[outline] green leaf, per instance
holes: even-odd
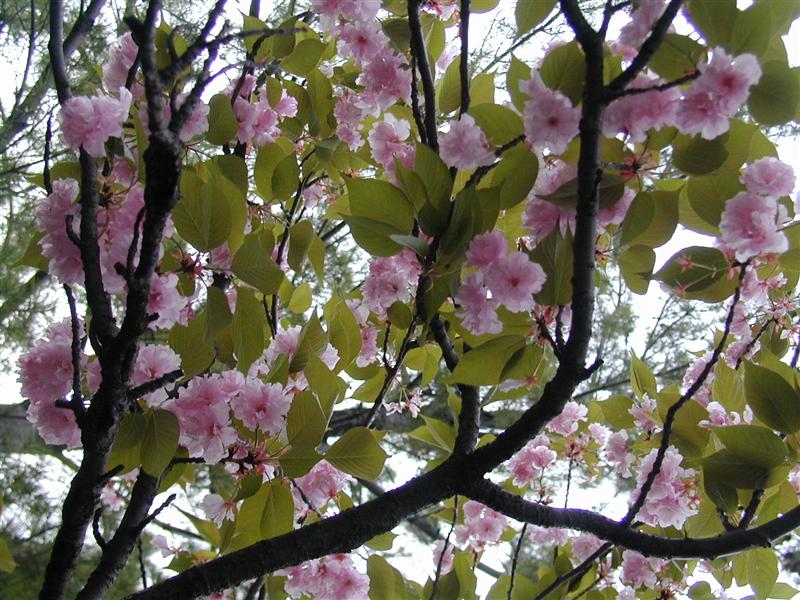
[[[682,134],[676,136],[673,143],[673,154],[672,159],[675,166],[682,171],[690,175],[703,175],[713,172],[724,164],[729,155],[726,145],[730,134],[725,133],[712,140],[707,140],[699,136],[689,136]]]
[[[146,422],[144,434],[141,444],[141,454],[142,468],[149,474],[155,477],[159,477],[167,467],[174,456],[177,449],[180,435],[180,427],[177,419],[171,411],[156,409],[146,416]]]
[[[702,459],[701,463],[706,481],[718,482],[729,487],[739,489],[765,489],[779,483],[785,479],[789,471],[789,467],[781,465],[770,468],[763,468],[746,461],[729,450],[724,449]]]
[[[506,77],[506,89],[510,96],[513,104],[517,110],[522,111],[524,107],[524,103],[529,99],[528,95],[524,93],[520,90],[520,82],[531,79],[531,68],[523,62],[512,55],[508,71]]]
[[[626,214],[622,224],[621,245],[642,245],[654,248],[661,246],[670,240],[678,224],[678,196],[675,192],[656,191],[652,192],[641,192],[637,194]]]
[[[715,303],[722,301],[734,293],[737,279],[728,277],[729,267],[728,260],[722,252],[714,248],[699,247],[695,246],[684,249],[673,255],[662,268],[652,277],[663,283],[681,297]]]
[[[486,103],[490,104],[494,103],[494,95],[495,91],[494,84],[494,73],[477,74],[472,80],[470,84],[470,97],[471,105],[475,106]]]
[[[189,378],[207,369],[215,359],[215,354],[212,345],[206,342],[206,310],[193,319],[185,326],[178,324],[174,325],[169,334],[168,341],[170,346],[181,358],[181,367],[185,378]]]
[[[759,600],[764,600],[769,597],[778,577],[778,562],[776,554],[772,549],[759,548],[752,550],[747,553],[747,580]]]
[[[408,329],[413,322],[414,316],[409,307],[403,301],[396,301],[391,305],[387,311],[387,316],[391,324],[396,327],[402,329]]]
[[[540,74],[545,85],[551,89],[559,91],[569,98],[574,106],[580,102],[583,92],[585,69],[584,56],[576,40],[557,47],[547,54],[541,63]]]
[[[562,237],[559,231],[556,227],[544,240],[540,241],[530,253],[531,260],[539,264],[545,271],[547,278],[541,292],[535,296],[538,303],[550,306],[560,306],[571,303],[572,289],[571,281],[573,270],[572,236],[568,233],[566,237]]]
[[[465,353],[454,370],[444,381],[451,383],[460,383],[470,385],[496,385],[502,382],[503,371],[509,361],[517,351],[524,347],[525,343],[524,337],[513,335],[492,339],[480,345]]]
[[[286,71],[304,78],[310,71],[316,67],[328,45],[316,39],[311,38],[302,40],[297,43],[293,51],[281,61],[280,66]]]
[[[320,355],[325,349],[328,342],[328,338],[321,326],[315,311],[301,330],[297,349],[292,357],[289,366],[289,371],[293,373],[299,372],[306,368],[312,354]]]
[[[253,173],[255,185],[258,192],[265,201],[269,202],[275,199],[276,195],[273,189],[273,180],[276,169],[279,163],[287,156],[294,153],[294,147],[292,143],[285,138],[280,138],[274,143],[265,145],[258,149]]]
[[[290,228],[289,247],[287,258],[288,265],[297,272],[299,272],[311,246],[313,238],[316,237],[313,226],[310,220],[305,219],[296,223]]]
[[[693,211],[704,221],[713,227],[717,228],[727,200],[731,198],[744,189],[738,178],[729,173],[724,174],[689,178],[686,188],[686,195]]]
[[[3,539],[0,539],[0,571],[7,573],[13,572],[17,565],[6,543]]]
[[[427,344],[422,347],[412,348],[406,355],[404,363],[406,367],[415,371],[422,373],[421,385],[424,386],[429,384],[438,372],[442,354],[441,348],[435,344]]]
[[[437,419],[421,415],[426,424],[419,427],[408,433],[413,438],[429,444],[448,453],[452,452],[455,444],[456,431],[452,426]]]
[[[537,597],[537,588],[529,578],[517,572],[514,578],[514,584],[511,598],[514,600],[525,600]],[[486,596],[486,600],[507,600],[511,580],[510,576],[504,574],[499,577]],[[526,0],[520,0],[522,4]]]
[[[531,30],[544,20],[552,11],[556,4],[556,0],[517,0],[515,11],[515,18],[517,30],[516,36],[519,37]]]
[[[239,129],[239,124],[233,111],[230,98],[223,94],[217,94],[210,99],[209,104],[208,123],[209,127],[206,138],[209,143],[217,145],[224,145],[231,141],[237,133]]]
[[[298,314],[302,314],[311,307],[312,301],[312,293],[311,288],[308,282],[302,282],[293,292],[286,308],[291,312]]]
[[[346,177],[345,182],[348,190],[350,209],[353,216],[365,218],[390,226],[399,234],[410,234],[414,221],[412,205],[401,191],[390,183],[373,179],[359,179]]]
[[[215,186],[209,185],[210,181],[203,181],[195,172],[185,169],[182,173],[180,185],[181,197],[171,215],[178,234],[198,250],[203,251],[208,251],[219,246],[227,240],[232,230],[232,217],[228,198],[216,194]]]
[[[655,377],[645,363],[637,357],[635,353],[631,353],[630,368],[630,377],[632,389],[638,398],[642,398],[647,393],[651,398],[655,398],[657,391],[656,381]]]
[[[493,186],[500,186],[500,192],[499,205],[500,209],[506,210],[515,206],[526,199],[537,178],[539,169],[538,157],[525,147],[521,146],[507,151],[501,160],[493,170],[491,182]]]
[[[669,81],[677,79],[695,71],[704,51],[703,46],[696,41],[687,36],[674,33],[667,33],[658,49],[648,64],[650,68],[663,78]]]
[[[225,293],[219,287],[211,285],[207,289],[207,301],[205,313],[205,324],[204,341],[207,345],[212,346],[216,335],[231,323],[232,319],[232,314]]]
[[[334,296],[325,308],[325,317],[331,344],[336,348],[339,355],[339,361],[336,367],[337,371],[347,367],[359,354],[362,340],[359,325],[353,313],[341,297]]]
[[[735,24],[737,16],[736,0],[716,0],[712,2],[705,0],[690,0],[688,7],[689,20],[702,32],[703,36],[710,45],[718,45],[729,48],[729,43]]]
[[[625,181],[621,176],[606,172],[602,174],[601,180],[598,186],[600,198],[600,208],[608,208],[612,206],[622,197],[625,187]],[[578,195],[578,180],[575,178],[560,186],[557,190],[547,195],[538,197],[565,208],[575,209],[577,205]]]
[[[517,113],[506,107],[495,104],[486,103],[471,107],[469,113],[486,135],[488,140],[496,146],[502,146],[523,133],[523,120]]]
[[[452,61],[448,66],[443,76],[437,83],[437,92],[436,97],[439,111],[445,114],[451,113],[459,107],[460,101],[460,84],[459,59]]]
[[[244,282],[256,288],[266,295],[276,294],[285,277],[283,272],[264,247],[260,235],[255,232],[247,235],[232,261],[232,270],[235,275]]]
[[[45,234],[41,231],[36,231],[29,241],[25,251],[22,256],[12,265],[13,268],[22,267],[22,266],[29,267],[42,271],[47,272],[49,267],[49,259],[42,254],[41,248],[39,243]]]
[[[251,364],[262,354],[266,344],[267,324],[264,306],[250,289],[237,286],[237,301],[231,325],[234,351],[237,359],[237,369],[246,374]]]
[[[294,519],[294,504],[291,492],[284,481],[275,479],[266,486],[269,491],[264,507],[261,520],[261,539],[269,539],[292,531]]]
[[[655,252],[652,248],[648,246],[634,245],[626,249],[619,258],[618,264],[623,279],[630,290],[637,294],[642,295],[646,294],[648,289],[656,257]]]
[[[294,396],[287,418],[287,436],[289,444],[293,446],[298,445],[313,448],[319,445],[326,430],[330,414],[322,406],[316,395],[307,390]]]
[[[307,474],[323,457],[313,447],[305,446],[292,446],[280,456],[279,462],[283,471],[286,476],[294,478],[300,477]]]
[[[355,477],[374,481],[381,473],[387,455],[378,444],[372,432],[364,427],[357,427],[349,430],[333,444],[326,454],[325,459],[335,467]]]
[[[123,466],[123,473],[129,472],[141,465],[140,450],[142,441],[146,428],[145,416],[140,412],[127,414],[123,419],[114,440],[106,465],[108,471],[119,465]]]
[[[792,434],[800,429],[800,413],[797,409],[798,403],[798,393],[780,374],[772,370],[748,361],[745,365],[745,395],[748,403],[758,419],[771,428],[787,434]]]
[[[748,100],[748,109],[755,120],[760,124],[766,126],[786,124],[794,118],[800,105],[800,79],[798,79],[798,71],[792,69],[785,61],[770,61],[762,66],[762,75],[757,85],[752,88]]]
[[[714,427],[713,432],[728,450],[745,462],[767,469],[781,465],[786,462],[787,450],[785,443],[775,434],[771,430],[759,426],[742,424],[723,427]]]
[[[770,45],[772,34],[771,11],[765,2],[757,2],[743,11],[738,11],[731,36],[730,47],[734,55],[749,53],[759,56],[766,52]]]

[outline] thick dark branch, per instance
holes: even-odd
[[[67,298],[70,312],[71,332],[72,337],[71,344],[72,378],[72,395],[70,401],[70,407],[75,414],[78,425],[82,427],[85,414],[85,408],[82,395],[80,370],[81,368],[81,346],[79,325],[76,302],[71,287],[65,284],[63,287]]]
[[[661,44],[681,6],[683,0],[670,0],[664,12],[654,24],[650,34],[641,47],[638,53],[625,70],[608,84],[607,90],[611,97],[625,89],[647,65]]]
[[[79,16],[63,43],[63,54],[67,57],[71,56],[81,43],[86,34],[90,31],[105,4],[105,0],[91,0],[87,7]]]
[[[459,65],[460,83],[460,114],[464,114],[468,111],[470,103],[469,53],[469,41],[468,37],[470,9],[470,0],[461,0],[460,7],[460,24],[459,28],[460,44],[460,61]]]
[[[100,561],[90,576],[85,586],[77,596],[77,600],[90,600],[102,598],[127,562],[135,547],[141,531],[141,526],[147,517],[151,504],[158,490],[158,479],[141,471],[132,489],[130,500],[119,526],[112,538],[105,543],[102,548],[103,552]]]
[[[424,122],[427,140],[427,145],[438,152],[438,139],[436,117],[436,108],[435,91],[433,77],[429,63],[422,32],[422,28],[419,13],[419,0],[409,0],[407,4],[411,37],[411,52],[419,70],[423,87],[425,106]]]
[[[592,534],[615,545],[636,551],[647,556],[656,556],[666,558],[698,558],[713,559],[757,547],[768,547],[774,542],[800,525],[800,506],[761,526],[747,530],[737,530],[705,538],[669,538],[648,534],[592,511],[577,509],[562,509],[527,501],[488,481],[483,481],[465,494],[504,514],[517,520],[549,528],[556,527],[576,530]]]
[[[63,9],[63,2],[60,0],[51,0],[50,5],[50,38],[48,46],[50,57],[50,63],[53,70],[53,76],[59,103],[63,103],[70,98],[72,94],[66,70],[66,63],[63,42],[63,24],[64,20]]]

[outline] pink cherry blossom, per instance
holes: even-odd
[[[187,302],[186,298],[178,292],[178,277],[173,272],[153,277],[151,285],[147,309],[148,313],[158,315],[158,318],[150,322],[149,326],[151,329],[168,328],[182,320],[182,312]]]
[[[295,499],[295,505],[302,507],[302,512],[309,510],[322,510],[329,501],[336,497],[339,492],[343,490],[346,484],[353,479],[327,462],[323,460],[315,465],[309,473],[295,480],[292,492]],[[298,492],[302,490],[302,495]],[[306,500],[310,505],[306,504]]]
[[[455,313],[462,321],[462,325],[469,331],[475,335],[481,335],[485,333],[500,333],[502,329],[502,324],[499,320],[496,312],[497,302],[487,297],[487,290],[483,283],[483,279],[480,274],[474,273],[467,277],[460,287],[454,299],[461,309]]]
[[[528,486],[535,482],[541,475],[544,470],[555,462],[557,454],[546,445],[533,445],[530,441],[525,447],[514,455],[509,461],[509,469],[513,477],[513,482],[515,486],[520,487]]]
[[[349,556],[345,555],[333,555],[305,562],[297,566],[278,570],[276,574],[287,578],[285,585],[285,591],[291,598],[311,597],[317,600],[368,600],[368,595],[370,583],[369,577],[358,572]]]
[[[80,223],[80,206],[75,202],[79,192],[78,182],[73,179],[57,179],[52,182],[52,191],[40,205],[36,212],[37,225],[45,234],[40,241],[42,254],[50,259],[48,271],[64,284],[71,285],[83,283],[84,276],[79,248],[67,235],[67,217],[72,217],[72,230],[77,233]]]
[[[638,515],[639,519],[648,524],[653,526],[681,528],[687,518],[698,512],[693,506],[694,500],[690,494],[690,483],[694,475],[694,469],[685,469],[680,466],[683,458],[676,448],[670,446],[667,450],[659,472],[655,479],[643,506]],[[637,472],[637,487],[641,488],[653,468],[658,450],[654,448],[642,461]]]
[[[244,423],[244,425],[253,431],[259,430],[270,435],[277,435],[286,428],[285,418],[291,404],[291,398],[286,396],[281,385],[276,383],[263,383],[258,380],[251,380],[245,383],[231,402],[231,407],[235,416]]]
[[[597,550],[602,546],[604,542],[592,534],[582,534],[572,539],[572,556],[580,563],[587,559]]]
[[[586,421],[588,410],[586,406],[581,405],[574,401],[568,401],[565,405],[561,413],[547,424],[546,429],[551,432],[566,436],[571,434],[577,431],[579,421]]]
[[[467,265],[475,268],[484,269],[490,266],[493,262],[507,254],[509,244],[508,240],[502,232],[495,230],[477,236],[471,241],[466,253]]]
[[[115,92],[126,85],[128,74],[135,61],[138,51],[138,47],[132,37],[131,33],[126,33],[118,39],[110,51],[108,60],[103,69],[103,82],[106,89],[110,92]]]
[[[560,547],[566,545],[569,540],[568,530],[560,528],[551,528],[541,527],[533,525],[528,527],[528,534],[535,544],[540,545],[552,545]]]
[[[380,351],[377,344],[377,338],[378,332],[377,328],[369,326],[365,326],[360,328],[361,334],[361,347],[356,362],[357,366],[364,367],[378,359]]]
[[[612,137],[620,133],[627,135],[632,142],[642,142],[646,139],[648,132],[674,123],[680,101],[681,93],[679,88],[675,87],[662,91],[654,91],[624,96],[613,101],[608,107],[604,114],[603,131],[607,137]],[[643,74],[637,77],[629,87],[631,89],[652,87],[664,82],[658,78]]]
[[[194,377],[185,388],[180,389],[178,397],[171,408],[178,418],[181,428],[180,444],[187,448],[191,457],[203,457],[206,462],[212,463],[219,462],[227,453],[227,448],[238,440],[238,435],[235,429],[231,426],[230,419],[229,399],[218,378],[212,377]]]
[[[506,516],[478,502],[470,500],[463,505],[464,523],[455,527],[454,531],[457,543],[461,545],[468,543],[472,549],[479,552],[488,544],[496,544],[507,527],[508,523]]]
[[[645,40],[649,35],[654,24],[664,11],[666,7],[666,0],[640,0],[635,10],[631,13],[630,20],[621,28],[618,41],[625,46],[637,49]]]
[[[531,261],[525,253],[517,251],[506,257],[501,257],[495,261],[485,275],[485,283],[495,300],[513,312],[530,311],[534,305],[533,295],[541,291],[546,279],[546,275],[540,265]]]
[[[368,135],[368,139],[372,152],[372,157],[380,164],[390,170],[394,170],[394,159],[396,158],[407,168],[413,168],[414,146],[403,141],[409,137],[410,127],[408,121],[396,118],[390,113],[386,113],[382,121],[377,121],[373,126]]]
[[[280,134],[277,127],[278,115],[268,102],[265,95],[261,100],[252,103],[243,98],[237,98],[234,103],[234,113],[239,124],[239,130],[236,138],[242,143],[251,143],[257,147],[272,142]]]
[[[207,517],[215,523],[220,528],[225,520],[234,521],[235,517],[236,503],[230,500],[226,500],[221,496],[217,494],[209,494],[204,497],[202,501],[203,509]]]
[[[779,197],[791,194],[795,185],[795,176],[792,167],[774,157],[764,157],[754,162],[744,169],[740,179],[749,192],[766,196]]]
[[[119,99],[104,95],[98,95],[91,97],[74,97],[66,101],[61,108],[60,119],[62,133],[65,143],[76,152],[81,146],[90,156],[101,157],[105,155],[105,143],[110,137],[122,137],[122,124],[127,119],[132,101],[132,95],[126,88],[119,88]]]
[[[565,151],[570,141],[577,136],[580,117],[580,112],[578,108],[574,107],[568,98],[559,92],[549,89],[542,80],[538,72],[534,72],[531,80],[522,83],[519,88],[532,98],[525,102],[523,113],[526,138],[535,150],[540,151],[546,148],[552,153],[559,154]]]
[[[376,56],[380,54],[383,49],[388,46],[389,41],[378,21],[374,20],[346,24],[342,27],[337,45],[338,53],[345,58],[353,58],[360,65],[364,65]]]
[[[744,261],[752,257],[770,253],[781,253],[788,250],[788,241],[785,234],[779,230],[779,224],[776,220],[783,221],[786,217],[785,208],[778,205],[775,198],[762,196],[748,192],[741,192],[726,202],[720,221],[721,240],[726,246],[735,252],[737,260]]]
[[[630,477],[632,473],[631,468],[635,461],[635,456],[630,451],[627,432],[623,430],[612,433],[609,437],[605,449],[605,457],[607,462],[614,466],[615,471],[622,477]]]
[[[729,120],[739,109],[746,100],[751,86],[756,84],[761,76],[761,69],[755,57],[749,53],[733,57],[720,48],[715,48],[710,62],[701,64],[699,68],[701,74],[690,87],[679,106],[676,118],[676,125],[682,133],[693,135],[699,133],[704,139],[714,139],[729,129]]]
[[[163,376],[180,368],[181,364],[181,359],[169,346],[153,344],[140,348],[136,358],[131,382],[134,386],[138,386],[155,381]],[[147,394],[144,399],[149,406],[158,406],[167,400],[167,391],[163,388]]]
[[[563,236],[568,231],[574,231],[576,214],[574,209],[563,207],[542,199],[556,191],[563,185],[576,177],[577,173],[577,166],[559,160],[546,168],[541,170],[527,203],[523,217],[523,225],[530,233],[534,245],[538,243],[548,235],[558,226]]]
[[[636,425],[647,433],[652,433],[657,425],[656,415],[658,415],[656,401],[645,394],[639,405],[635,405],[627,411],[633,416]]]
[[[635,587],[647,587],[652,588],[656,586],[657,582],[657,573],[667,564],[662,559],[654,558],[647,558],[637,552],[626,549],[623,553],[622,571],[621,580],[626,583],[631,583]]]
[[[440,575],[444,575],[448,573],[452,570],[454,555],[453,546],[449,545],[445,548],[445,540],[438,540],[435,544],[433,550],[433,563],[434,569],[439,568]]]
[[[394,257],[380,258],[374,260],[370,263],[369,274],[362,287],[364,306],[381,318],[385,318],[387,309],[396,301],[404,302],[410,299],[415,293],[421,267],[412,251],[406,249]]]
[[[475,122],[473,116],[464,113],[459,120],[450,121],[450,130],[439,137],[440,155],[445,164],[460,170],[465,170],[492,164],[495,158],[490,145],[483,131]]]
[[[711,353],[707,352],[702,356],[695,359],[683,377],[681,390],[684,394],[692,387],[699,378],[711,358]],[[712,369],[708,374],[701,387],[693,394],[693,399],[704,406],[709,403],[710,387],[714,379],[714,373]]]
[[[400,99],[410,102],[411,80],[411,73],[404,58],[394,52],[390,46],[385,46],[364,68],[357,81],[365,87],[363,96],[367,103],[384,111]]]

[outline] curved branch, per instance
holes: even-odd
[[[635,551],[647,556],[656,556],[666,558],[689,559],[696,558],[713,559],[757,547],[769,547],[777,540],[800,526],[800,506],[760,526],[745,530],[738,529],[707,538],[668,538],[645,533],[590,510],[557,508],[527,501],[488,481],[483,481],[462,493],[514,519],[548,528],[555,527],[572,529],[592,534],[615,545]]]

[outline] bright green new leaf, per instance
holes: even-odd
[[[703,175],[713,172],[724,164],[729,154],[726,146],[729,136],[727,132],[711,140],[707,140],[699,136],[690,136],[682,134],[677,135],[673,143],[673,162],[677,168],[689,175]]]
[[[274,478],[267,486],[269,490],[264,507],[261,520],[261,539],[269,539],[287,533],[293,529],[294,511],[294,504],[288,483]]]
[[[302,314],[311,307],[312,301],[312,293],[311,288],[308,282],[303,282],[293,291],[287,306],[289,311],[298,314]]]
[[[712,2],[705,0],[690,0],[688,5],[690,20],[702,33],[704,38],[712,45],[719,45],[729,48],[729,43],[735,24],[737,16],[736,0],[716,0]]]
[[[696,41],[687,36],[674,33],[667,33],[648,65],[654,71],[667,81],[674,80],[693,72],[701,60],[704,50],[703,46]]]
[[[291,54],[285,57],[280,64],[282,68],[290,73],[303,77],[316,67],[328,45],[316,39],[305,39],[298,42]]]
[[[507,335],[490,340],[464,354],[454,371],[444,380],[450,383],[460,383],[470,385],[496,385],[503,382],[501,378],[505,367],[514,354],[526,344],[523,337],[514,335],[510,336]]]
[[[326,454],[325,459],[335,467],[355,477],[371,480],[375,480],[380,475],[385,461],[388,456],[378,444],[373,432],[363,427],[357,427],[349,430],[333,444]]]
[[[632,389],[638,398],[643,398],[646,393],[652,398],[656,396],[657,390],[656,379],[652,372],[642,360],[637,357],[635,353],[631,353],[630,368],[630,377]]]
[[[497,166],[493,169],[491,182],[493,186],[500,186],[499,207],[504,210],[512,208],[527,198],[537,179],[539,168],[538,157],[523,145],[510,150],[505,153]]]
[[[326,306],[324,312],[331,344],[335,347],[339,355],[339,361],[336,366],[337,371],[347,367],[359,354],[362,340],[359,326],[354,314],[341,297],[334,296]]]
[[[180,435],[180,427],[177,419],[171,411],[157,409],[147,414],[144,433],[141,444],[141,456],[142,468],[149,474],[155,477],[159,477],[169,464],[176,452]]]
[[[689,202],[694,212],[707,223],[714,228],[718,227],[721,215],[728,200],[744,189],[743,185],[738,181],[738,177],[730,173],[721,173],[723,174],[689,178],[686,188],[686,194]]]
[[[291,407],[287,416],[287,436],[289,444],[293,446],[297,445],[314,448],[320,443],[328,424],[329,414],[322,406],[318,398],[310,391],[306,390],[294,396]]]
[[[285,475],[294,478],[301,477],[306,474],[322,459],[322,455],[317,452],[314,447],[308,446],[292,446],[280,456],[278,460]]]
[[[313,226],[310,220],[305,219],[296,223],[290,228],[289,245],[287,260],[288,264],[297,272],[299,272],[312,244],[312,240],[316,237]]]
[[[673,255],[662,268],[653,277],[684,298],[700,300],[713,303],[719,302],[732,295],[736,287],[736,279],[728,277],[729,269],[729,262],[722,252],[714,248],[699,247],[695,246],[680,251]]]
[[[772,549],[759,548],[747,552],[747,580],[759,600],[764,600],[771,597],[771,592],[776,582],[778,575],[778,560],[776,554]]]
[[[573,41],[553,49],[546,55],[541,65],[540,74],[545,85],[551,89],[560,91],[570,99],[573,105],[577,105],[582,98],[585,75],[585,63],[583,53],[579,46],[577,41]]]
[[[515,19],[518,38],[538,25],[551,13],[556,4],[556,0],[517,0],[515,11]]]
[[[423,415],[422,416],[426,424],[417,428],[408,433],[411,437],[431,445],[448,453],[452,452],[455,444],[456,432],[452,426],[437,419]]]
[[[181,197],[171,215],[178,233],[198,250],[208,251],[219,246],[227,240],[232,230],[232,218],[230,204],[226,197],[215,194],[216,188],[208,181],[204,181],[194,172],[184,168],[180,183]]]
[[[411,231],[414,219],[412,206],[401,190],[387,182],[371,179],[359,179],[347,177],[345,181],[348,190],[350,210],[353,216],[369,219],[389,226],[398,234],[407,234]]]

